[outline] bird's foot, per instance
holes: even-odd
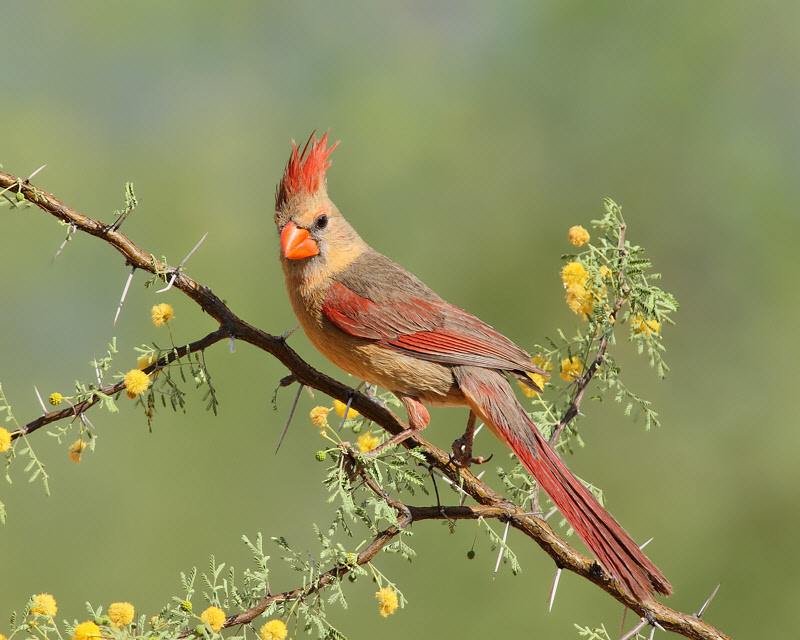
[[[468,468],[473,464],[483,464],[488,462],[492,459],[493,454],[486,458],[480,456],[472,457],[472,441],[466,442],[463,436],[453,442],[450,460],[455,465],[460,468]]]

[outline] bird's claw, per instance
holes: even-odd
[[[472,457],[472,443],[466,443],[460,438],[453,442],[452,449],[453,452],[450,457],[450,461],[457,467],[467,469],[473,464],[483,464],[488,462],[493,458],[493,453],[487,458],[480,456]]]

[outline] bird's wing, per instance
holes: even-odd
[[[507,338],[474,316],[444,301],[408,272],[379,254],[383,261],[372,260],[369,271],[358,270],[355,277],[352,272],[342,274],[333,281],[323,301],[322,312],[338,328],[351,335],[373,341],[381,346],[408,354],[418,358],[448,364],[470,365],[512,371],[541,372],[531,362],[527,353]],[[380,278],[376,286],[375,274],[389,276]],[[366,280],[362,273],[366,273],[370,276]]]

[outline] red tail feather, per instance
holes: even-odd
[[[615,578],[631,597],[641,602],[652,598],[654,591],[669,596],[673,590],[666,578],[638,547],[629,535],[601,505],[590,491],[574,476],[542,436],[523,408],[517,401],[506,378],[500,372],[464,367],[458,374],[460,387],[470,401],[471,408],[485,421],[492,425],[503,440],[507,443],[608,573]]]

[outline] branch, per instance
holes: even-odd
[[[290,348],[282,336],[273,336],[240,319],[208,288],[199,284],[178,269],[165,264],[143,250],[112,226],[86,217],[30,183],[0,171],[0,195],[15,194],[70,225],[109,244],[123,256],[127,265],[154,275],[166,281],[174,277],[174,286],[183,292],[219,323],[219,329],[198,342],[209,340],[208,346],[226,337],[242,340],[272,355],[287,367],[297,381],[345,403],[352,399],[351,407],[392,434],[402,432],[407,426],[389,410],[366,396],[311,367]],[[628,597],[614,580],[607,575],[595,561],[577,552],[555,534],[545,521],[527,513],[481,482],[469,470],[459,470],[452,465],[448,454],[415,435],[401,443],[407,448],[423,448],[429,465],[436,468],[484,508],[503,513],[499,516],[537,543],[561,569],[567,569],[593,583],[651,623],[689,638],[725,640],[726,636],[695,616],[679,612],[654,601],[640,603]],[[276,598],[309,595],[303,590],[318,589],[347,572],[347,568],[339,566],[322,575],[316,585],[269,597],[256,608],[262,611]],[[400,531],[397,527],[390,527],[375,538],[368,548],[359,554],[359,563],[368,561]],[[399,515],[399,527],[404,527],[416,516],[422,518],[444,517],[440,508],[408,508],[407,516]],[[76,415],[73,409],[64,409],[41,417],[24,427],[31,431],[55,420]],[[451,507],[444,510],[451,517],[478,517],[481,507]],[[231,617],[231,624],[241,624],[249,612]],[[122,382],[110,387],[109,394],[121,391]],[[89,402],[84,411],[98,401],[95,396]]]

